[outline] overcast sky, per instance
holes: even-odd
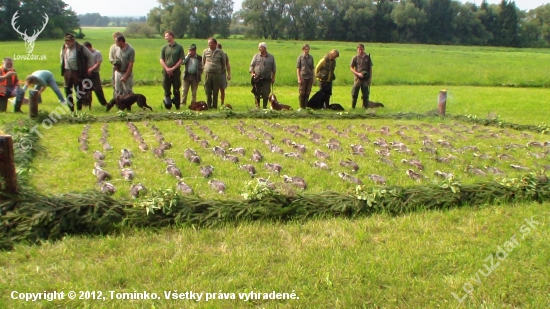
[[[78,14],[95,13],[99,13],[103,16],[146,16],[149,11],[158,4],[157,0],[96,0],[92,1],[74,0],[64,0],[64,2],[71,6],[74,11]],[[517,7],[522,10],[527,10],[532,9],[549,2],[549,0],[517,0],[515,2]],[[234,0],[235,4],[235,11],[239,10],[241,6],[242,0]],[[474,2],[481,5],[482,0],[470,0],[469,2]],[[500,3],[500,0],[488,0],[489,3]],[[468,1],[460,0],[464,2]]]

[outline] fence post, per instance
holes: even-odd
[[[31,90],[30,92],[29,109],[29,117],[32,118],[37,118],[38,116],[38,104],[39,92],[35,90]]]
[[[15,166],[13,145],[12,136],[6,135],[0,135],[0,176],[2,176],[5,182],[5,189],[0,186],[0,190],[6,191],[10,193],[17,193],[17,180]]]
[[[447,91],[444,89],[439,92],[438,101],[438,108],[439,114],[441,117],[445,117],[446,111],[446,105],[447,95]]]

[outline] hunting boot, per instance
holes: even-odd
[[[15,99],[14,106],[14,113],[22,113],[21,108],[20,110],[23,100],[24,96],[24,92],[22,91],[18,91]]]
[[[268,100],[267,99],[263,99],[263,109],[267,109],[267,102]]]
[[[255,98],[255,103],[256,109],[259,109],[260,107],[259,102],[259,98]]]

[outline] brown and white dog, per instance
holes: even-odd
[[[271,94],[270,94],[268,99],[272,110],[293,110],[293,108],[291,106],[279,103],[275,95],[273,93]]]
[[[107,105],[107,111],[110,111],[111,108],[116,105],[120,110],[126,110],[131,111],[131,107],[135,102],[140,107],[145,110],[147,108],[153,111],[151,107],[147,105],[145,96],[141,94],[127,94],[125,95],[119,95],[112,99]]]
[[[206,102],[202,101],[196,101],[198,102],[193,102],[189,105],[189,109],[195,111],[200,111],[207,110],[208,108],[208,106]]]

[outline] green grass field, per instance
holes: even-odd
[[[33,246],[18,244],[13,251],[0,252],[0,308],[546,308],[550,307],[549,270],[550,255],[549,232],[549,202],[470,206],[442,211],[422,211],[396,216],[380,214],[358,219],[329,218],[286,222],[237,222],[214,228],[176,226],[160,230],[123,229],[119,234],[96,237],[68,236],[59,241]],[[207,198],[240,198],[250,177],[235,164],[220,159],[188,137],[187,127],[214,146],[224,139],[247,150],[240,164],[247,163],[253,148],[259,149],[267,161],[283,164],[283,174],[305,177],[309,187],[304,193],[326,190],[350,192],[355,186],[338,178],[337,173],[346,169],[337,165],[340,159],[354,158],[360,167],[356,175],[367,187],[374,184],[367,176],[372,172],[386,177],[388,185],[413,186],[417,184],[403,172],[410,167],[398,161],[411,158],[392,149],[390,158],[397,166],[397,170],[377,161],[373,140],[404,141],[425,165],[423,184],[439,182],[432,174],[437,170],[452,172],[464,183],[512,178],[524,173],[510,168],[510,162],[527,167],[534,173],[550,165],[550,155],[537,159],[532,155],[549,149],[522,147],[531,141],[549,141],[548,135],[460,123],[447,119],[431,118],[423,120],[270,120],[242,119],[243,127],[261,138],[260,129],[273,131],[274,143],[289,152],[294,150],[280,142],[285,136],[308,147],[302,161],[269,152],[262,138],[256,141],[238,132],[239,121],[185,120],[181,127],[172,120],[154,123],[173,145],[165,156],[174,159],[197,195]],[[480,116],[497,115],[505,122],[540,125],[548,122],[547,104],[550,56],[548,50],[388,44],[366,44],[375,64],[371,99],[386,104],[377,114],[404,112],[424,113],[436,108],[439,89],[448,90],[447,114]],[[29,182],[38,192],[52,194],[95,189],[92,150],[100,150],[101,122],[91,125],[88,152],[79,151],[77,139],[84,126],[55,124],[50,130],[40,125],[41,144],[48,151],[33,162]],[[133,167],[139,181],[151,189],[173,187],[176,179],[164,173],[165,164],[150,152],[141,153],[124,122],[108,123],[108,142],[114,147],[105,160],[118,189],[115,198],[128,198],[129,185],[120,178],[117,162],[121,148],[130,148],[134,154]],[[155,113],[165,113],[161,108],[162,93],[158,55],[163,39],[128,39],[137,52],[135,79],[146,85],[137,85],[134,92],[145,94]],[[247,69],[258,42],[238,39],[221,41],[230,57],[234,75],[225,100],[239,113],[253,108]],[[281,102],[298,106],[294,64],[303,42],[267,41],[269,51],[277,57],[279,71],[275,90]],[[340,50],[333,100],[349,108],[351,75],[347,67],[357,44],[346,42],[310,42],[315,60],[334,47]],[[17,70],[24,75],[41,68],[58,72],[58,55],[61,42],[37,40],[34,54],[47,54],[48,61],[15,61]],[[199,168],[182,158],[184,149],[195,148],[205,163],[215,166],[214,177],[227,183],[225,196],[208,189],[207,180],[200,177]],[[84,28],[88,40],[106,56],[114,29]],[[447,164],[436,162],[433,155],[419,151],[424,135],[432,138],[439,156],[454,155],[458,158]],[[299,299],[276,300],[262,299],[239,300],[239,293],[272,293],[294,293]],[[21,301],[21,293],[54,292],[65,292],[65,300]],[[330,154],[330,172],[309,167],[317,148]],[[483,169],[485,165],[500,167],[507,176],[476,176],[467,171],[468,164]],[[120,300],[116,293],[157,292],[159,300]],[[202,301],[165,299],[165,291],[202,293]],[[288,192],[302,193],[282,184],[280,176],[267,173],[262,163],[256,167],[259,177],[268,177]],[[58,107],[52,91],[45,91],[40,109],[49,113]],[[456,150],[466,146],[478,146],[479,152],[454,152],[436,143],[440,139],[450,140]],[[158,146],[149,125],[135,123],[150,147]],[[2,43],[5,54],[24,53],[23,41]],[[341,140],[343,152],[328,150],[325,145],[330,138]],[[366,157],[352,155],[348,149],[352,143],[365,146]],[[310,129],[324,136],[319,145],[313,143],[302,129]],[[9,112],[0,116],[0,124],[12,122],[25,116]],[[95,99],[91,115],[108,115]],[[192,43],[206,48],[206,40],[179,40],[185,47]],[[294,124],[305,137],[294,136],[287,129]],[[216,142],[201,126],[209,128],[221,138]],[[504,153],[514,156],[512,161],[499,160],[497,156]],[[77,299],[67,300],[68,291],[77,291]],[[382,126],[390,127],[390,136],[379,133]],[[335,126],[343,136],[327,130],[327,125]],[[504,149],[510,143],[522,145],[520,149]],[[414,140],[405,139],[395,133],[400,130]],[[200,87],[198,100],[206,99]],[[370,141],[361,140],[358,134],[365,134]],[[369,112],[359,108],[348,113]],[[492,156],[483,160],[473,154]],[[205,301],[206,293],[217,298]],[[279,122],[280,128],[268,126]]]

